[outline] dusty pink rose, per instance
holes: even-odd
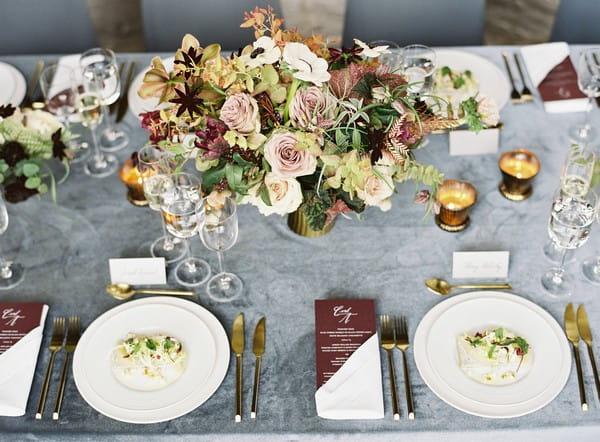
[[[393,182],[390,177],[385,177],[385,181],[374,174],[368,176],[365,180],[363,189],[357,191],[357,195],[364,201],[366,205],[379,207],[383,211],[388,211],[391,207],[390,197],[393,193],[394,189]]]
[[[316,86],[311,86],[304,89],[299,89],[296,93],[290,105],[290,118],[293,126],[295,127],[312,130],[318,127],[327,127],[333,124],[333,108],[331,102],[323,92],[321,88]]]
[[[254,98],[244,93],[240,93],[229,96],[221,108],[220,119],[226,124],[228,128],[237,132],[242,135],[249,135],[260,130],[260,121],[258,104]]]
[[[342,199],[337,199],[334,205],[325,211],[326,216],[326,220],[325,225],[329,225],[330,223],[334,221],[338,214],[343,213],[351,212],[351,210]]]
[[[264,147],[264,155],[267,161],[270,165],[274,174],[284,178],[294,178],[300,176],[309,175],[315,172],[317,163],[316,158],[307,150],[296,150],[297,141],[294,133],[287,131],[283,132],[275,133],[266,143]]]
[[[494,100],[487,97],[483,97],[478,103],[477,111],[481,116],[481,121],[488,127],[492,127],[497,125],[499,121],[499,114],[498,107]]]

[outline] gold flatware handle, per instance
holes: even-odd
[[[46,402],[49,385],[51,377],[54,360],[57,351],[52,351],[48,364],[44,381],[42,388],[35,417],[37,420],[42,419],[43,412],[45,407],[45,402]]]
[[[242,418],[242,374],[243,370],[242,363],[242,354],[237,353],[236,356],[236,409],[235,422],[241,422]]]
[[[415,419],[412,391],[409,378],[408,369],[406,358],[406,355],[404,351],[402,351],[402,357],[404,374],[405,388],[406,397],[407,405],[408,419],[411,420]]]
[[[600,398],[600,379],[598,373],[593,350],[592,345],[588,344],[587,343],[588,354],[591,362],[594,379],[597,393],[599,398]]]
[[[194,296],[197,294],[193,291],[181,290],[157,289],[136,289],[134,293],[143,294],[158,294],[163,295],[184,296]]]
[[[583,380],[583,376],[581,362],[578,345],[573,344],[573,347],[576,364],[577,375],[581,405],[582,411],[588,411],[588,407],[584,385]]]
[[[396,383],[394,366],[393,362],[392,351],[391,349],[386,349],[387,354],[388,358],[388,363],[390,380],[390,384],[392,400],[393,416],[394,420],[399,420],[400,416],[397,395],[397,390]]]
[[[499,283],[497,284],[470,284],[454,285],[451,287],[456,288],[480,289],[512,289],[512,285],[508,283]]]
[[[253,392],[251,412],[251,417],[252,419],[256,418],[257,413],[258,401],[258,397],[260,381],[260,376],[261,362],[262,356],[256,356],[254,379]]]
[[[60,383],[59,389],[56,402],[54,411],[52,416],[53,420],[58,420],[62,404],[67,378],[68,368],[71,352],[67,352],[65,360],[63,365]]]

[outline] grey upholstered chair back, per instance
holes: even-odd
[[[249,0],[142,0],[142,11],[145,49],[150,52],[173,51],[178,48],[184,35],[190,33],[197,37],[202,46],[212,43],[220,43],[224,50],[236,50],[253,41],[253,30],[239,28],[244,12],[253,10],[256,5],[264,8],[268,3],[275,8],[279,17],[283,15],[278,1]]]
[[[415,43],[437,46],[468,45],[479,45],[483,43],[483,37],[485,6],[485,0],[347,0],[347,6],[343,42],[345,46],[351,46],[353,38],[358,38],[363,41],[368,42],[376,40],[389,40],[397,42],[402,46]]]
[[[557,11],[553,29],[550,38],[551,41],[565,41],[572,44],[578,43],[583,44],[596,44],[600,45],[600,1],[596,0],[561,0],[560,5]]]
[[[58,54],[80,52],[88,48],[98,46],[95,29],[88,13],[86,0],[0,0],[0,54]]]

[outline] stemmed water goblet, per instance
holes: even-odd
[[[64,127],[68,129],[70,124],[70,117],[77,112],[75,104],[76,93],[76,84],[74,72],[70,67],[54,63],[46,67],[41,73],[39,81],[40,85],[48,111],[57,117]],[[85,160],[89,154],[87,147],[87,143],[78,143],[74,140],[70,140],[67,144],[69,151],[69,162],[76,163]]]
[[[588,98],[588,107],[583,124],[572,127],[569,131],[569,135],[572,140],[579,143],[586,144],[593,140],[597,137],[597,130],[590,124],[590,115],[593,108],[593,99],[600,96],[600,48],[591,48],[583,50],[579,57],[578,68],[578,85],[580,89]]]
[[[227,197],[221,202],[210,201],[206,198],[198,208],[198,214],[200,221],[200,237],[204,245],[209,249],[218,253],[219,272],[210,279],[207,284],[207,293],[214,300],[221,302],[231,301],[239,297],[243,290],[243,282],[238,276],[230,272],[225,271],[224,266],[223,252],[229,249],[236,243],[238,235],[238,221],[235,201],[231,197]]]
[[[93,150],[90,158],[84,163],[84,172],[93,177],[100,178],[105,177],[113,173],[117,170],[118,165],[116,157],[110,154],[105,154],[99,150],[97,129],[102,120],[102,116],[101,105],[102,101],[98,78],[95,76],[92,78],[85,78],[81,86],[77,88],[75,104],[81,118],[81,123],[85,126],[89,128],[92,140]]]
[[[100,78],[100,86],[102,102],[102,113],[105,124],[105,128],[100,135],[100,144],[103,151],[110,152],[117,151],[127,146],[129,142],[129,138],[125,132],[114,127],[111,120],[108,110],[108,106],[115,102],[120,97],[120,82],[119,73],[114,52],[112,50],[103,48],[94,48],[86,51],[81,55],[80,62],[83,77],[91,80],[95,77]]]
[[[9,289],[16,286],[23,280],[25,271],[24,267],[20,264],[12,262],[4,258],[0,254],[0,290],[5,289]],[[0,235],[4,234],[8,228],[9,218],[6,205],[2,196],[0,193]]]
[[[597,212],[597,196],[593,191],[589,191],[586,195],[575,197],[566,194],[559,190],[555,195],[552,207],[552,211],[548,226],[548,230],[552,239],[561,249],[561,254],[558,266],[551,268],[542,275],[541,281],[543,286],[552,296],[566,296],[571,294],[573,277],[565,272],[564,261],[567,250],[579,248],[588,240],[591,227]]]
[[[137,154],[138,167],[141,177],[144,195],[148,202],[151,209],[160,213],[161,209],[161,205],[160,196],[172,186],[172,181],[169,175],[172,173],[171,166],[169,159],[170,154],[153,145],[147,145],[140,149]],[[161,219],[163,235],[152,243],[150,250],[153,257],[164,257],[167,264],[173,263],[182,257],[186,253],[186,248],[184,242],[178,238],[175,238],[167,232],[164,219],[161,213]]]
[[[435,69],[436,56],[434,51],[430,48],[423,45],[416,44],[404,47],[401,51],[400,60],[402,72],[409,84],[407,91],[411,94],[424,96],[431,92],[433,85],[433,76]]]
[[[179,284],[186,286],[197,286],[207,281],[211,273],[210,267],[207,262],[191,254],[191,246],[189,240],[198,233],[199,225],[199,220],[196,212],[197,206],[202,200],[201,181],[197,176],[182,172],[170,175],[171,184],[160,194],[161,209],[167,230],[171,235],[184,240],[186,251],[186,257],[173,269],[174,277]]]

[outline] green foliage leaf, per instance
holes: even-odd
[[[373,85],[378,81],[374,73],[366,73],[361,79],[355,86],[352,91],[358,94],[366,99],[372,98],[371,90]]]
[[[444,76],[449,76],[451,73],[451,69],[447,66],[443,66],[441,69],[441,75]]]
[[[259,195],[261,199],[267,206],[271,206],[272,204],[269,193],[267,188],[263,183],[260,187],[259,191]]]
[[[36,189],[40,186],[41,182],[41,178],[37,176],[33,176],[35,177],[31,177],[26,180],[24,186],[28,189]]]
[[[241,166],[253,166],[254,164],[243,159],[239,153],[237,152],[236,151],[233,155],[233,158],[236,163]]]
[[[225,167],[225,176],[229,185],[232,191],[242,193],[247,193],[247,187],[243,183],[243,174],[244,170],[241,166],[231,163],[227,163]]]
[[[214,185],[218,183],[222,180],[225,175],[225,168],[217,169],[219,168],[213,168],[203,172],[202,176],[203,184],[207,188],[209,192],[212,191]]]
[[[40,169],[40,168],[37,163],[32,162],[28,162],[23,165],[23,174],[27,177],[32,177],[38,173]]]

